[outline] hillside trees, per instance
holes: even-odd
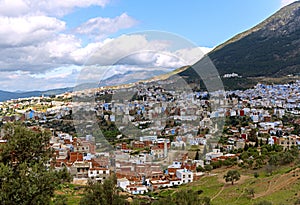
[[[211,199],[207,197],[199,197],[198,193],[196,191],[188,190],[181,190],[177,192],[171,197],[172,196],[168,196],[165,198],[161,198],[158,200],[152,203],[152,205],[210,205],[211,203]]]
[[[233,186],[234,182],[239,180],[240,178],[240,173],[236,170],[230,170],[226,173],[228,174],[225,174],[223,178],[224,178],[226,182],[229,182],[230,181]]]
[[[18,204],[50,204],[51,200],[54,195],[54,191],[57,186],[65,180],[62,177],[68,178],[67,175],[55,171],[49,166],[45,166],[49,163],[52,156],[52,151],[49,144],[51,133],[37,129],[33,130],[19,125],[7,124],[3,130],[4,137],[2,139],[7,141],[0,146],[0,198],[1,204],[7,204],[11,205]]]
[[[103,184],[96,181],[89,181],[84,193],[83,197],[81,198],[80,205],[121,205],[126,204],[126,203],[125,199],[120,196],[118,190],[116,186],[116,178],[114,175],[109,178],[105,180],[104,180]]]

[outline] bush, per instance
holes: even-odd
[[[273,203],[265,200],[254,204],[255,205],[273,205]]]

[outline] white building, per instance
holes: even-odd
[[[139,140],[139,141],[143,142],[144,141],[153,141],[151,142],[156,141],[157,141],[157,136],[141,136]]]
[[[176,177],[180,179],[182,184],[184,184],[188,183],[193,182],[193,173],[190,171],[186,169],[178,169],[180,170],[176,170]]]
[[[126,178],[120,178],[122,179],[117,179],[117,186],[123,189],[124,190],[126,190],[127,186],[131,185],[130,184],[130,181]]]
[[[94,179],[98,181],[102,182],[107,178],[108,178],[110,174],[110,170],[105,168],[90,168],[88,172],[88,177],[92,179]]]
[[[132,194],[144,194],[148,192],[148,190],[146,186],[144,185],[130,185],[132,186],[128,186],[126,189],[126,191]]]
[[[213,149],[213,151],[206,154],[206,159],[207,161],[211,161],[212,159],[217,158],[223,156],[223,153],[219,151],[221,150],[219,149]]]

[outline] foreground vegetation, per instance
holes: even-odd
[[[49,166],[44,166],[51,161],[53,153],[49,145],[50,133],[37,129],[31,129],[18,125],[7,124],[1,132],[5,136],[1,139],[6,141],[6,143],[2,143],[0,147],[0,198],[1,204],[15,205],[24,204],[49,204],[53,201],[55,203],[59,203],[61,202],[60,198],[56,198],[54,191],[59,185],[70,180],[70,178],[66,170],[56,171]]]

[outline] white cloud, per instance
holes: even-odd
[[[124,58],[135,53],[143,51],[166,51],[170,43],[163,41],[158,41],[156,40],[150,41],[143,35],[124,35],[110,41],[97,49],[90,57],[86,63],[90,65],[96,64],[103,65],[111,65],[121,63],[123,64],[130,63]],[[117,62],[119,61],[127,61],[125,62]]]
[[[75,8],[84,8],[92,6],[99,6],[104,7],[110,1],[108,0],[53,0],[0,0],[0,15],[5,16],[21,16],[30,14],[33,15],[41,15],[62,16],[70,12]]]
[[[0,15],[3,16],[18,16],[23,15],[29,12],[29,7],[25,0],[1,0],[0,3]]]
[[[0,71],[1,89],[4,90],[11,91],[20,90],[24,91],[37,90],[46,90],[56,88],[61,88],[71,86],[73,86],[75,82],[76,76],[68,75],[70,76],[56,76],[55,78],[49,79],[41,78],[37,78],[32,76],[26,72],[19,72],[21,71],[15,72],[4,72]]]
[[[37,43],[37,42],[28,45],[20,46],[3,47],[0,51],[0,71],[29,71],[32,73],[40,73],[61,66],[74,64],[76,62],[71,55],[73,51],[81,48],[81,40],[70,34],[58,34],[53,37]]]
[[[70,53],[71,53],[80,48],[81,48],[81,41],[73,35],[69,34],[70,35],[65,34],[61,34],[51,41],[47,42],[45,45],[45,50],[48,51],[49,55],[50,58],[63,59],[61,60],[65,59],[70,58]]]
[[[32,16],[8,17],[0,16],[0,61],[1,65],[0,70],[5,71],[16,71],[18,70],[36,72],[44,72],[49,69],[72,64],[84,64],[88,56],[89,56],[97,49],[111,40],[107,39],[101,42],[93,42],[84,47],[83,46],[80,38],[74,34],[67,33],[66,28],[66,22],[65,22],[53,17],[43,16]],[[131,18],[126,15],[122,15],[111,21],[108,18],[109,24],[113,28],[109,31],[114,32],[121,25],[127,21],[122,19]],[[104,27],[109,25],[106,23],[104,23]],[[101,26],[99,21],[97,26]],[[130,25],[126,25],[128,28]]]
[[[184,59],[185,62],[186,60],[186,64],[191,65],[195,64],[198,61],[206,54],[210,52],[213,48],[201,47],[196,47],[194,48],[190,48],[177,50],[175,53],[175,55],[182,59]]]
[[[124,35],[114,39],[106,39],[101,42],[91,43],[82,48],[81,40],[70,34],[59,34],[55,39],[33,46],[5,48],[0,50],[0,60],[2,77],[6,75],[8,80],[9,79],[19,83],[14,85],[6,80],[2,81],[6,86],[9,85],[13,87],[22,85],[23,89],[30,86],[35,87],[38,83],[42,83],[39,89],[48,89],[50,84],[55,88],[64,84],[64,87],[75,85],[79,73],[83,67],[87,69],[84,80],[96,81],[94,78],[102,79],[110,76],[114,74],[123,73],[127,71],[148,70],[151,68],[154,72],[157,69],[174,69],[188,64],[192,64],[199,60],[203,55],[202,49],[198,48],[183,49],[170,51],[172,46],[171,42],[160,40],[150,40],[144,35]],[[105,69],[109,68],[108,73],[101,74]],[[96,71],[89,70],[92,66]],[[0,89],[5,88],[1,85]],[[74,65],[77,65],[75,70]]]
[[[58,32],[65,30],[65,22],[59,20],[55,18],[44,16],[27,16],[25,17],[0,17],[0,47],[14,47],[14,46],[18,47],[23,46],[36,45],[54,36]]]
[[[89,19],[88,21],[76,28],[75,32],[76,32],[80,34],[86,34],[97,38],[98,39],[105,37],[109,34],[115,33],[121,29],[124,29],[129,28],[137,24],[137,21],[125,13],[121,14],[121,15],[114,18],[104,18],[100,17]]]
[[[133,70],[150,68],[155,69],[159,68],[163,69],[176,68],[188,64],[192,64],[204,55],[198,48],[175,50],[171,48],[174,42],[169,39],[148,39],[146,35],[141,34],[129,35],[124,35],[114,39],[108,38],[109,35],[117,32],[122,29],[126,29],[134,26],[139,22],[125,13],[113,18],[107,18],[99,17],[90,19],[73,30],[73,32],[67,30],[67,23],[59,18],[69,13],[75,8],[83,8],[95,5],[103,7],[111,0],[49,0],[0,0],[0,78],[1,82],[0,89],[11,90],[24,90],[47,89],[70,86],[74,85],[79,73],[83,67],[90,66],[97,64],[101,66],[110,66],[114,64],[113,69],[109,70],[108,75],[116,74],[122,72]],[[91,42],[85,42],[80,38],[85,36],[93,37]],[[89,73],[86,77],[88,79],[94,77],[93,73]],[[165,37],[163,33],[161,37]]]
[[[298,1],[296,0],[281,0],[281,6],[283,7],[288,5],[292,3]]]

